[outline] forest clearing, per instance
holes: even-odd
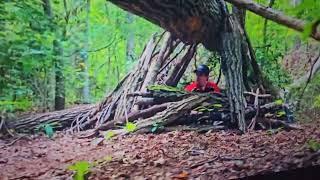
[[[320,178],[320,35],[320,1],[314,0],[206,0],[201,1],[193,0],[152,1],[144,0],[99,0],[95,1],[85,0],[30,0],[22,1],[0,1],[0,179],[222,179],[316,179]]]

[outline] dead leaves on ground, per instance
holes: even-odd
[[[232,132],[219,132],[204,134],[200,134],[193,132],[173,132],[157,135],[132,135],[125,137],[117,137],[102,143],[88,139],[78,139],[71,136],[61,136],[53,141],[41,136],[30,141],[21,140],[10,147],[4,147],[0,149],[0,177],[17,178],[48,179],[55,177],[61,179],[70,178],[73,173],[66,170],[69,165],[82,160],[93,163],[110,156],[109,161],[103,161],[93,168],[88,179],[123,179],[135,177],[135,179],[150,177],[157,179],[190,179],[194,178],[215,179],[230,179],[275,171],[281,171],[320,163],[320,154],[317,150],[320,139],[320,124],[313,124],[306,127],[302,130],[288,132],[281,130],[271,134],[265,131],[252,132],[242,135]]]

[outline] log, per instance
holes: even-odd
[[[157,113],[166,109],[170,103],[166,103],[166,104],[157,105],[150,107],[150,108],[134,112],[128,114],[128,117],[121,117],[120,119],[116,119],[108,122],[102,125],[97,128],[98,131],[102,130],[107,130],[115,128],[117,126],[123,125],[127,122],[132,122],[135,120],[139,119],[143,119],[151,117]]]
[[[56,123],[60,125],[62,127],[59,129],[63,129],[67,127],[70,127],[72,122],[79,117],[85,116],[86,115],[92,111],[95,107],[94,105],[84,105],[82,106],[78,106],[70,109],[59,111],[46,113],[38,114],[33,114],[20,117],[16,120],[6,120],[9,129],[15,130],[17,132],[26,133],[30,133],[35,132],[36,129],[41,125],[45,124]]]

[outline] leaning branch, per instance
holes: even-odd
[[[307,22],[296,18],[285,15],[281,12],[267,7],[252,1],[253,0],[224,0],[234,5],[248,10],[254,13],[267,19],[295,30],[301,32],[303,32],[307,26]],[[320,41],[320,33],[317,27],[320,23],[315,23],[313,27],[313,30],[309,37],[311,37],[319,41]]]

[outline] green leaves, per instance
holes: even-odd
[[[320,142],[316,140],[312,139],[307,142],[307,147],[311,150],[315,152],[316,152],[320,150]]]
[[[130,133],[135,131],[137,129],[137,125],[133,123],[129,122],[127,122],[124,128],[125,128],[126,131]]]
[[[85,180],[85,175],[90,172],[91,164],[89,162],[85,161],[79,161],[74,164],[69,166],[68,169],[74,171],[75,171],[75,175],[73,177],[74,180]]]
[[[312,105],[316,108],[320,108],[320,95],[319,95],[315,97],[314,105]]]
[[[46,124],[44,127],[45,134],[50,138],[52,138],[54,134],[54,132],[53,128],[50,124]]]
[[[281,99],[279,99],[275,101],[275,104],[278,105],[283,105],[284,101]]]
[[[284,117],[286,115],[285,111],[281,111],[277,112],[277,115],[275,115],[279,118]]]
[[[109,140],[116,135],[115,134],[113,131],[107,131],[104,136],[105,140]]]
[[[154,123],[151,129],[151,132],[154,133],[155,133],[164,128],[164,126],[160,123]]]

